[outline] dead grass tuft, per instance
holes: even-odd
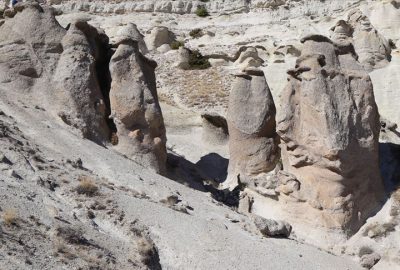
[[[80,182],[78,186],[76,188],[77,193],[79,194],[83,194],[87,196],[93,196],[97,194],[99,189],[92,178],[88,176],[80,176],[78,179],[79,183]]]
[[[15,210],[13,209],[7,209],[9,210],[5,210],[2,216],[4,224],[7,226],[13,226],[17,225],[17,214]]]

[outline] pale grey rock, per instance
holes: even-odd
[[[147,167],[154,170],[159,173],[165,173],[167,153],[166,152],[166,141],[165,128],[161,109],[159,105],[156,86],[156,80],[154,70],[157,65],[154,61],[146,58],[139,51],[137,42],[131,39],[125,39],[116,44],[117,48],[110,62],[110,70],[112,81],[110,93],[111,115],[117,128],[118,144],[114,148],[119,152]]]
[[[345,45],[352,43],[357,54],[359,62],[369,71],[386,66],[391,59],[391,49],[389,43],[372,25],[368,17],[364,15],[361,11],[356,9],[349,13],[347,21],[341,20],[331,29],[333,31],[332,35],[332,39],[340,44]]]
[[[96,61],[100,60],[103,53],[100,48],[104,43],[108,44],[108,39],[94,28],[83,22],[77,22],[73,24],[68,32],[58,24],[52,9],[34,2],[19,3],[15,8],[16,16],[7,19],[5,23],[0,29],[0,82],[8,87],[13,86],[17,94],[31,94],[36,103],[45,108],[55,117],[60,118],[66,123],[77,128],[84,137],[102,144],[108,140],[108,129],[105,118],[106,110],[96,71]]]
[[[146,44],[144,41],[144,36],[138,29],[136,24],[132,23],[128,23],[127,25],[119,29],[116,36],[121,39],[129,38],[138,42],[139,49],[142,54],[144,55],[148,53],[149,52]]]
[[[242,183],[252,183],[251,179],[259,174],[273,170],[279,157],[278,142],[278,138],[275,131],[275,115],[276,111],[273,99],[262,71],[254,68],[247,68],[244,73],[237,74],[235,81],[230,94],[227,118],[229,133],[229,146],[230,158],[228,172],[228,184],[236,185],[239,178]]]
[[[305,223],[314,224],[332,230],[345,230],[349,233],[355,233],[369,216],[381,207],[383,196],[383,185],[379,170],[379,133],[380,127],[378,110],[375,102],[371,80],[367,73],[347,47],[338,47],[328,38],[318,35],[312,35],[302,39],[304,46],[302,53],[297,61],[296,68],[288,71],[289,82],[282,94],[277,119],[277,131],[281,139],[281,151],[284,170],[294,175],[300,184],[300,189],[295,193],[297,200],[309,202],[309,206],[316,207],[319,211],[304,211],[303,219]],[[291,206],[287,206],[286,211],[291,212]]]
[[[264,236],[273,237],[289,237],[292,230],[292,226],[288,223],[284,221],[268,219],[258,216],[254,216],[254,222],[256,226]]]
[[[218,114],[214,113],[205,113],[201,115],[202,121],[202,140],[209,143],[214,144],[225,144],[228,140],[229,137],[227,121],[224,117]]]
[[[260,67],[264,62],[264,60],[259,57],[258,53],[256,48],[252,47],[246,47],[240,50],[239,51],[239,55],[237,59],[234,63],[236,65],[241,69],[244,70],[249,67]]]
[[[58,114],[64,122],[79,129],[85,138],[88,138],[100,143],[104,143],[108,141],[110,132],[106,122],[106,106],[98,80],[98,75],[96,69],[96,60],[100,61],[99,57],[104,57],[103,54],[107,52],[108,41],[108,37],[84,21],[79,21],[72,24],[62,40],[63,51],[61,55],[53,78],[55,90],[54,98],[57,104]]]
[[[183,70],[188,70],[190,67],[189,62],[190,54],[190,50],[182,46],[178,48],[178,58],[176,63],[175,64],[176,67]]]
[[[372,254],[367,254],[363,255],[360,259],[360,263],[362,267],[369,269],[371,269],[374,265],[378,263],[381,258],[381,257],[379,254],[375,253],[370,253]]]
[[[152,29],[150,34],[146,35],[144,39],[148,49],[150,50],[154,50],[161,46],[161,45],[168,44],[168,45],[175,41],[176,39],[175,34],[170,31],[169,31],[167,27],[159,26],[157,26]]]

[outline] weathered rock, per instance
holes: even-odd
[[[256,226],[264,236],[273,237],[289,237],[292,229],[292,226],[288,223],[284,221],[268,219],[258,216],[254,216],[254,222]]]
[[[347,21],[341,20],[333,27],[331,29],[333,32],[331,36],[333,40],[343,46],[352,43],[354,47],[354,49],[358,56],[358,61],[368,70],[370,70],[383,67],[388,64],[391,58],[390,54],[391,50],[389,43],[372,25],[369,19],[359,10],[354,10],[349,13]]]
[[[178,48],[178,59],[175,65],[176,67],[181,69],[186,70],[190,68],[189,62],[190,54],[190,50],[182,46]]]
[[[264,62],[258,55],[257,49],[253,47],[244,47],[239,50],[240,54],[234,64],[238,66],[243,70],[244,70],[249,67],[257,67],[261,66]]]
[[[381,258],[381,257],[379,254],[375,253],[370,253],[372,254],[367,254],[363,255],[360,259],[360,263],[362,267],[369,269],[370,269],[377,263],[378,263]]]
[[[228,140],[228,136],[229,136],[227,123],[226,119],[222,116],[218,114],[214,113],[205,113],[201,115],[202,119],[202,124],[203,130],[202,135],[202,139],[207,142],[214,144],[219,144],[224,143]]]
[[[15,94],[29,95],[35,103],[46,109],[55,116],[60,117],[66,123],[79,129],[85,138],[91,139],[99,143],[104,143],[108,138],[108,128],[105,120],[106,110],[101,90],[99,86],[96,68],[96,64],[103,56],[103,52],[99,47],[109,43],[106,36],[84,22],[78,22],[73,24],[68,32],[58,24],[52,9],[34,2],[18,3],[14,10],[15,14],[12,18],[8,18],[0,30],[0,84],[4,83],[7,88],[15,89]]]
[[[173,33],[167,29],[169,28],[160,26],[158,27],[154,27],[149,35],[145,36],[144,40],[149,50],[154,50],[164,44],[170,44],[177,39]]]
[[[62,41],[63,51],[60,58],[54,75],[55,91],[55,100],[57,100],[58,114],[64,122],[79,129],[85,138],[89,138],[100,143],[107,141],[109,137],[109,130],[106,121],[106,106],[98,80],[98,75],[96,69],[96,60],[101,57],[104,57],[100,48],[108,46],[108,37],[103,33],[99,33],[97,29],[82,21],[79,21],[72,24]]]
[[[139,49],[142,54],[144,55],[148,53],[149,52],[146,44],[144,41],[144,35],[140,33],[138,29],[136,24],[132,23],[128,23],[125,27],[123,27],[117,32],[117,36],[120,38],[129,38],[138,42]]]
[[[139,51],[137,42],[131,39],[121,39],[117,46],[116,51],[112,57],[110,63],[110,71],[112,79],[112,83],[110,93],[110,100],[112,116],[117,129],[118,143],[115,147],[116,150],[141,164],[161,173],[165,173],[166,160],[167,156],[166,149],[166,141],[165,128],[161,109],[159,105],[156,86],[156,82],[154,70],[157,64],[153,61],[143,56]]]
[[[281,138],[282,158],[284,170],[294,175],[300,184],[300,188],[296,194],[298,199],[308,202],[309,206],[318,209],[318,211],[304,209],[302,216],[294,215],[308,223],[330,229],[343,230],[351,234],[358,230],[365,220],[380,207],[383,194],[382,180],[379,171],[378,143],[380,126],[378,110],[374,98],[372,83],[369,76],[347,47],[336,47],[328,37],[313,35],[303,39],[304,47],[295,69],[289,71],[289,82],[282,94],[277,122],[277,131]],[[286,206],[287,212],[295,211],[296,207]]]
[[[274,168],[279,157],[278,140],[275,130],[276,123],[275,118],[276,108],[262,70],[254,69],[246,69],[244,73],[236,75],[236,80],[230,94],[227,118],[229,132],[230,136],[229,143],[230,159],[228,173],[228,183],[233,184],[237,184],[238,177],[242,183],[250,183],[252,178],[262,173],[269,172]]]

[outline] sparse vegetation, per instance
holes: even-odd
[[[206,69],[210,67],[212,67],[211,66],[207,58],[206,58],[197,50],[193,50],[195,51],[191,51],[189,55],[189,65],[191,69]]]
[[[7,226],[17,225],[17,214],[15,210],[13,209],[8,209],[6,210],[5,210],[2,216],[4,224]]]
[[[189,35],[193,38],[199,38],[203,36],[204,34],[202,30],[203,29],[197,28],[194,29],[189,32]]]
[[[180,46],[181,47],[184,47],[184,41],[180,41],[176,40],[178,41],[173,41],[170,45],[171,49],[176,50],[178,50]]]
[[[117,145],[119,141],[118,136],[116,132],[112,132],[110,138],[111,144],[113,145]]]
[[[152,240],[145,237],[141,237],[143,238],[140,238],[137,244],[138,246],[138,251],[141,257],[141,261],[147,266],[151,269],[161,269],[159,258],[158,251],[154,244]]]
[[[84,194],[88,196],[93,196],[97,194],[99,189],[92,178],[88,176],[80,176],[78,180],[79,180],[79,184],[76,189],[76,192],[79,194]]]
[[[196,15],[200,17],[205,17],[209,16],[208,9],[207,11],[206,7],[202,6],[198,6],[196,11]]]

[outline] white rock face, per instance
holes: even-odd
[[[396,51],[392,54],[392,58],[390,64],[384,68],[376,70],[370,73],[371,79],[374,86],[375,92],[375,96],[377,104],[378,104],[379,112],[382,116],[386,118],[400,126],[400,111],[395,104],[400,104],[400,93],[399,89],[400,83],[400,51]]]

